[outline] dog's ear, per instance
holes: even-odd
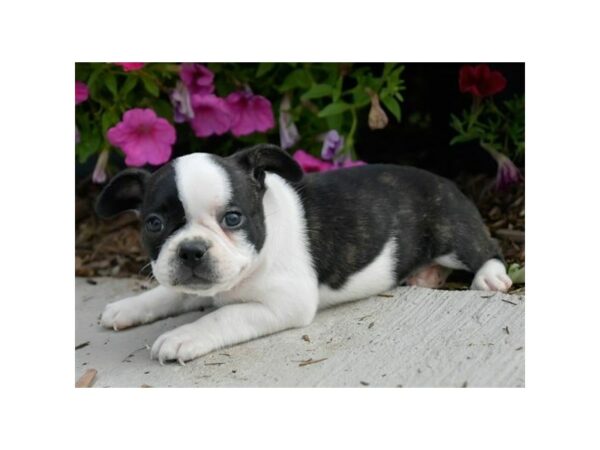
[[[101,192],[96,202],[95,209],[97,215],[102,218],[109,218],[125,211],[131,210],[139,212],[146,186],[147,181],[150,176],[148,171],[140,169],[126,169],[116,175]]]
[[[296,161],[280,148],[274,145],[266,144],[259,144],[237,152],[230,157],[251,174],[261,187],[264,187],[264,182],[265,172],[271,172],[277,174],[288,181],[295,182],[300,181],[303,176],[303,171]]]

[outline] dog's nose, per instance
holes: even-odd
[[[205,242],[199,241],[189,241],[182,243],[179,247],[178,252],[178,256],[181,262],[185,265],[191,268],[195,268],[201,263],[202,259],[208,248]]]

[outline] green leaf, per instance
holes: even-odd
[[[386,107],[394,116],[399,123],[401,119],[401,111],[400,106],[396,99],[390,96],[381,99],[382,102]]]
[[[126,97],[128,93],[132,91],[138,83],[138,79],[137,75],[129,75],[126,80],[120,92],[121,97]]]
[[[108,89],[112,94],[114,98],[116,98],[118,94],[117,87],[117,83],[116,78],[114,74],[110,72],[108,72],[105,77],[105,84]]]
[[[113,110],[108,110],[103,113],[101,120],[102,136],[106,135],[107,130],[113,126],[119,121],[119,117],[117,113]]]
[[[265,75],[269,72],[275,67],[275,63],[260,63],[256,72],[256,77],[259,78]]]
[[[320,98],[331,95],[334,89],[329,85],[325,84],[315,84],[307,91],[301,96],[301,100],[308,100],[313,99]]]
[[[350,109],[350,105],[342,101],[338,101],[340,102],[335,102],[328,105],[324,108],[318,113],[318,117],[322,118],[335,115],[340,114]]]
[[[151,79],[143,76],[142,80],[144,87],[149,94],[155,97],[159,97],[159,88],[157,84]]]
[[[304,69],[297,69],[289,73],[282,84],[279,88],[279,92],[285,92],[297,88],[307,89],[311,84],[310,78],[307,73]]]
[[[525,282],[525,267],[521,267],[518,263],[512,263],[508,270],[508,275],[514,284],[524,284]]]
[[[167,101],[163,99],[158,99],[152,103],[152,107],[155,111],[157,115],[166,119],[172,122],[173,116],[173,108],[171,104]]]
[[[340,99],[342,92],[343,81],[343,77],[340,75],[338,78],[333,94],[333,98],[334,102],[336,102]]]
[[[80,163],[85,163],[90,156],[95,153],[99,151],[102,142],[102,138],[97,131],[86,135],[82,134],[81,138],[81,142],[76,146],[76,152],[78,159]]]

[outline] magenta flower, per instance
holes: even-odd
[[[285,95],[281,102],[280,106],[279,123],[280,145],[283,150],[290,148],[296,144],[300,138],[298,130],[292,119],[290,112],[290,108],[291,108],[289,95]]]
[[[331,130],[326,133],[324,139],[321,153],[321,157],[326,160],[333,160],[340,152],[344,144],[344,138],[335,130]]]
[[[499,190],[505,190],[514,184],[520,182],[523,178],[519,170],[508,157],[500,153],[497,153],[493,156],[496,158],[498,165],[496,181],[496,188]]]
[[[274,118],[270,101],[263,96],[255,95],[248,91],[239,91],[229,94],[225,99],[228,105],[232,115],[232,119],[231,132],[236,136],[241,136],[250,134],[256,131],[263,132],[274,127]]]
[[[364,161],[360,160],[353,160],[349,158],[346,158],[339,161],[334,162],[334,166],[336,169],[343,168],[347,168],[361,166],[366,164]]]
[[[293,159],[300,165],[302,169],[305,173],[318,172],[322,172],[334,169],[334,164],[331,162],[322,160],[308,153],[303,150],[297,150],[293,155]]]
[[[76,105],[77,105],[87,100],[89,96],[89,91],[88,87],[85,83],[80,81],[76,81],[75,84],[75,99]]]
[[[212,94],[214,91],[214,73],[201,64],[193,64],[187,63],[181,65],[180,72],[180,78],[185,84],[191,95],[199,94],[200,95]]]
[[[144,63],[134,63],[130,62],[128,63],[114,63],[115,65],[120,66],[124,69],[125,72],[128,72],[140,70],[144,65]]]
[[[191,102],[193,109],[194,117],[191,121],[191,125],[197,137],[206,137],[214,134],[221,135],[229,131],[231,124],[231,113],[225,100],[214,95],[192,95]]]
[[[359,160],[355,162],[348,157],[333,162],[331,161],[326,161],[313,156],[303,150],[298,150],[294,153],[293,158],[301,167],[305,173],[318,172],[322,172],[364,165],[367,163]]]
[[[171,92],[170,98],[174,113],[174,121],[177,123],[182,123],[194,118],[194,114],[188,89],[182,81],[178,81],[175,89]]]
[[[135,108],[124,113],[122,121],[107,131],[107,138],[111,144],[122,149],[126,156],[125,163],[129,166],[142,166],[147,163],[154,165],[159,165],[168,161],[172,153],[172,146],[176,140],[176,133],[174,128],[166,119],[158,117],[152,109],[145,109]]]

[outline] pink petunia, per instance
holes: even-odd
[[[214,91],[214,73],[204,66],[205,65],[186,63],[181,65],[180,72],[180,78],[185,84],[191,95],[201,95],[212,94]]]
[[[256,131],[263,132],[274,127],[274,118],[270,101],[263,96],[255,95],[250,92],[244,91],[238,91],[230,94],[225,98],[232,114],[232,119],[231,132],[236,136],[241,136],[250,134]]]
[[[322,172],[334,169],[334,164],[331,162],[322,160],[308,153],[303,150],[297,150],[293,155],[293,159],[300,165],[302,169],[305,173],[318,172]]]
[[[172,153],[172,146],[176,140],[176,133],[174,128],[166,119],[158,117],[152,109],[145,109],[135,108],[124,113],[122,121],[107,131],[107,138],[111,144],[122,149],[126,156],[125,163],[129,166],[142,166],[147,163],[154,165],[159,165],[168,161]]]
[[[361,166],[368,164],[363,161],[359,160],[352,160],[349,158],[344,159],[344,160],[334,163],[336,169],[337,168],[347,168]]]
[[[120,66],[124,69],[125,72],[137,71],[144,67],[144,63],[134,63],[131,62],[127,63],[114,63],[115,65]]]
[[[506,190],[513,185],[522,181],[523,177],[520,171],[514,163],[506,156],[500,153],[496,153],[494,156],[496,159],[498,164],[496,180],[496,188],[499,190]]]
[[[214,134],[221,135],[229,131],[231,124],[231,114],[229,108],[224,99],[218,97],[214,95],[211,94],[207,95],[191,95],[191,101],[194,116],[190,123],[197,137],[206,137]]]
[[[88,87],[85,83],[80,81],[76,81],[75,86],[75,99],[76,105],[77,105],[87,100],[89,96],[89,91]]]

